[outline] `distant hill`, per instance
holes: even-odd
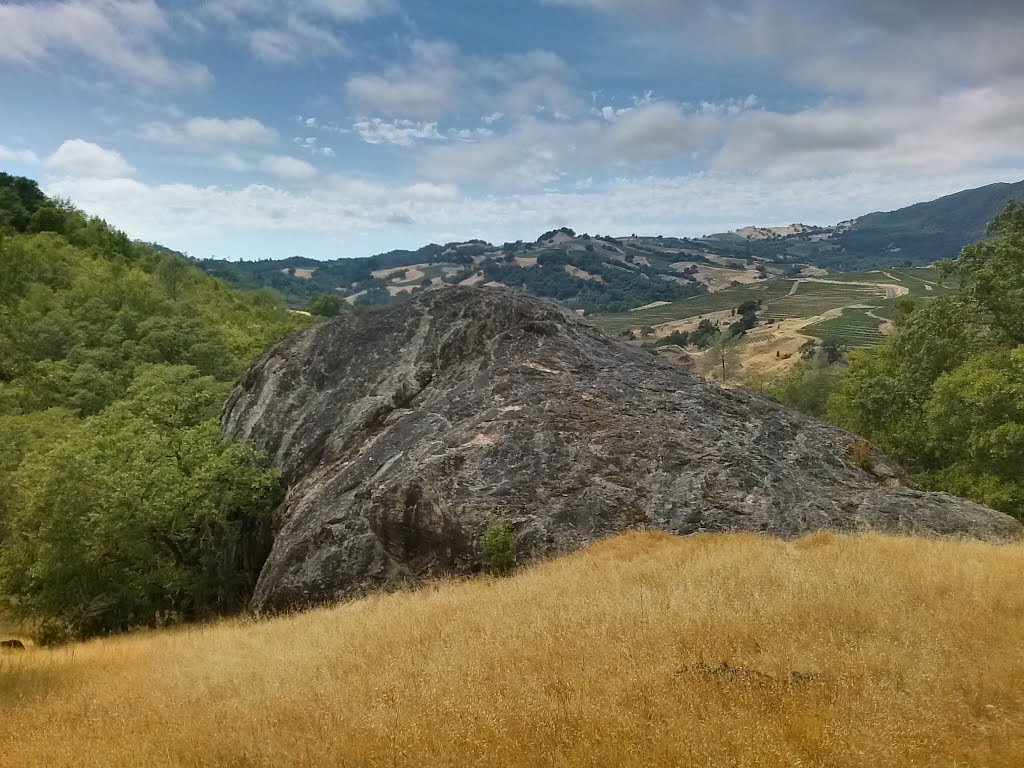
[[[987,225],[1010,197],[1024,200],[1024,181],[1013,184],[1001,183],[961,192],[891,212],[876,212],[832,226],[746,227],[737,231],[698,238],[593,236],[566,228],[549,231],[533,242],[519,241],[498,246],[479,240],[393,251],[366,258],[321,261],[297,256],[280,260],[241,262],[208,259],[196,262],[202,269],[242,289],[272,288],[282,293],[291,307],[300,308],[319,293],[338,294],[354,305],[388,305],[440,284],[487,284],[514,286],[541,297],[550,298],[588,314],[622,312],[660,302],[670,302],[779,276],[794,277],[811,267],[842,271],[928,265],[942,258],[953,258],[963,246],[982,237]]]
[[[939,259],[955,257],[964,246],[983,237],[988,224],[1003,208],[1007,200],[1013,198],[1024,200],[1024,180],[1013,184],[999,183],[946,196],[930,202],[920,203],[892,212],[877,212],[860,217],[834,235],[833,239],[839,246],[839,257],[832,263],[823,255],[817,262],[822,266],[846,269],[883,267],[904,264],[925,265]]]
[[[750,281],[762,277],[746,260],[716,264],[697,251],[687,253],[688,243],[671,239],[594,237],[564,229],[547,232],[534,242],[517,242],[496,246],[479,240],[441,245],[431,244],[415,251],[394,251],[367,258],[320,261],[297,257],[279,261],[241,262],[206,260],[198,262],[201,268],[242,288],[272,287],[282,293],[292,307],[303,307],[315,294],[328,293],[344,296],[349,303],[370,306],[395,303],[414,294],[441,285],[503,285],[521,288],[534,295],[557,300],[570,307],[587,313],[624,311],[654,302],[672,302],[707,292],[709,282]],[[701,267],[709,278],[700,280]]]
[[[501,285],[520,288],[533,295],[553,299],[588,314],[626,311],[657,302],[673,302],[734,285],[765,280],[773,276],[800,272],[803,267],[747,253],[736,256],[720,244],[683,238],[590,236],[565,228],[545,233],[534,242],[520,241],[497,246],[479,240],[443,245],[431,244],[415,251],[394,251],[367,258],[320,261],[301,257],[253,262],[202,260],[196,263],[208,272],[246,290],[267,287],[280,291],[292,307],[299,308],[320,292],[344,296],[350,303],[370,306],[395,303],[423,290],[442,285]]]

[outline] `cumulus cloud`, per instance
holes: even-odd
[[[414,40],[408,46],[408,60],[379,72],[354,75],[346,81],[346,90],[349,97],[363,113],[413,120],[435,120],[447,113],[467,107],[481,111],[487,120],[496,121],[506,116],[533,115],[540,110],[558,118],[565,118],[582,112],[582,101],[571,86],[572,71],[557,54],[540,50],[494,57],[466,56],[450,43]]]
[[[529,120],[520,124],[513,132],[478,142],[462,142],[429,148],[419,159],[420,172],[430,179],[450,182],[487,181],[497,188],[508,187],[531,187],[556,181],[561,175],[561,167],[565,154],[575,151],[571,127]]]
[[[416,40],[410,45],[410,60],[407,64],[392,66],[383,73],[355,75],[349,78],[345,85],[349,98],[365,111],[406,118],[436,118],[456,105],[463,89],[463,73],[456,63],[456,50],[451,44]]]
[[[68,196],[88,211],[112,220],[134,237],[167,242],[179,247],[199,246],[212,237],[235,233],[288,232],[345,235],[389,232],[391,221],[414,221],[422,243],[477,236],[495,242],[536,236],[540,225],[556,219],[582,230],[620,234],[634,232],[697,235],[730,230],[748,224],[785,224],[797,220],[825,224],[851,218],[871,210],[896,208],[970,187],[1024,177],[1024,164],[1001,172],[983,169],[902,177],[867,174],[821,175],[790,179],[744,173],[706,173],[593,182],[589,188],[565,192],[494,194],[483,197],[464,196],[452,184],[388,184],[344,177],[326,177],[312,189],[284,189],[258,183],[239,188],[177,184],[151,185],[131,179],[64,179],[47,187],[48,193]]]
[[[270,65],[294,64],[321,57],[349,55],[351,51],[336,26],[367,20],[392,11],[397,7],[393,0],[220,0],[216,3],[202,3],[197,10],[203,18],[227,27],[227,32],[233,39],[243,41],[255,57]]]
[[[25,149],[16,149],[0,145],[0,161],[4,161],[19,162],[27,164],[35,164],[39,162],[39,158],[33,151]]]
[[[708,141],[716,125],[715,120],[707,115],[688,115],[676,104],[665,102],[655,102],[640,107],[603,115],[610,123],[594,147],[594,155],[607,160],[620,160],[627,163],[649,160],[667,160],[697,150]]]
[[[74,139],[63,142],[57,150],[46,159],[46,167],[69,176],[106,179],[130,176],[134,173],[134,169],[118,152],[104,148],[96,144],[80,139]]]
[[[266,155],[259,161],[259,168],[265,172],[283,179],[298,180],[303,180],[311,178],[316,175],[317,171],[313,165],[301,159],[283,155]]]
[[[696,153],[707,153],[716,147],[722,127],[756,101],[751,97],[746,100],[716,104],[687,105],[644,98],[635,100],[635,106],[623,109],[607,108],[589,116],[569,120],[522,118],[502,134],[487,128],[452,130],[448,135],[461,141],[451,145],[431,148],[419,157],[419,171],[428,178],[461,181],[486,181],[495,187],[510,186],[525,187],[543,185],[581,173],[592,174],[623,166],[655,168],[661,163],[688,160]]]
[[[274,143],[278,133],[254,118],[249,117],[230,119],[225,119],[206,117],[196,117],[187,121],[184,125],[185,132],[194,140],[209,143],[252,144],[260,145]]]
[[[156,143],[169,144],[182,144],[185,140],[185,136],[180,130],[164,122],[158,121],[143,123],[139,128],[136,135],[143,140]]]
[[[305,0],[304,4],[309,10],[340,21],[361,21],[395,9],[394,0]]]
[[[290,13],[300,13],[306,17],[332,20],[340,22],[358,22],[393,11],[397,7],[395,0],[217,0],[217,2],[204,2],[200,4],[199,12],[206,17],[229,23],[239,23],[244,21],[280,17]]]
[[[421,123],[408,120],[400,120],[387,121],[380,118],[361,120],[353,124],[353,128],[364,142],[372,144],[392,144],[400,146],[409,146],[422,141],[442,141],[445,137],[438,132],[438,124],[434,122]]]
[[[0,59],[32,65],[53,61],[57,53],[65,53],[79,56],[107,72],[120,78],[151,87],[170,88],[197,88],[210,84],[213,78],[206,66],[197,63],[169,58],[160,48],[160,41],[171,33],[167,17],[154,0],[106,0],[99,2],[84,0],[67,0],[63,2],[0,5]]]
[[[214,165],[220,168],[236,172],[242,172],[249,171],[251,167],[250,163],[236,153],[230,152],[219,155],[216,159]]]
[[[277,65],[294,63],[304,59],[321,57],[326,55],[348,53],[348,47],[338,35],[323,27],[293,15],[287,18],[276,26],[253,29],[245,33],[250,49],[254,55],[265,63]]]
[[[763,169],[777,173],[793,175],[833,172],[928,173],[982,167],[998,162],[1017,162],[1024,158],[1024,105],[1016,88],[988,86],[913,101],[891,102],[868,101],[846,106],[826,105],[789,114],[760,111],[748,112],[735,120],[713,162],[721,169]]]
[[[535,50],[522,54],[510,55],[492,60],[484,60],[477,62],[473,69],[479,76],[486,91],[493,90],[496,95],[495,104],[499,111],[517,115],[529,114],[538,110],[546,110],[557,118],[567,118],[582,111],[582,102],[571,84],[573,77],[572,71],[562,58],[549,51]]]

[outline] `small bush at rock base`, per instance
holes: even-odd
[[[516,540],[512,522],[503,516],[490,517],[481,540],[482,559],[484,568],[490,573],[498,575],[508,574],[513,570],[516,560]]]

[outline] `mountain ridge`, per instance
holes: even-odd
[[[1023,181],[983,186],[887,212],[874,212],[831,226],[796,224],[785,227],[752,227],[695,238],[656,236],[608,236],[579,234],[567,227],[546,232],[533,242],[519,241],[498,246],[479,240],[427,245],[415,250],[398,250],[356,259],[318,260],[306,257],[243,262],[208,259],[195,262],[204,270],[240,288],[273,288],[281,292],[292,307],[298,309],[319,293],[335,294],[356,305],[392,304],[429,288],[445,284],[509,285],[590,314],[622,312],[656,302],[680,300],[735,285],[778,277],[794,277],[820,268],[843,271],[926,265],[956,255],[963,246],[984,236],[986,226],[1012,196],[1024,199]]]

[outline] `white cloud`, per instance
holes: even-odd
[[[592,183],[572,192],[543,192],[466,197],[450,184],[386,184],[342,177],[327,177],[310,190],[289,190],[256,183],[238,189],[177,184],[149,185],[130,179],[65,179],[48,186],[46,192],[67,196],[88,211],[108,219],[133,236],[187,248],[212,238],[234,233],[256,236],[270,231],[352,236],[369,233],[389,233],[394,221],[415,222],[422,243],[476,236],[498,242],[534,236],[554,219],[580,230],[616,234],[637,231],[652,234],[697,235],[731,230],[748,224],[832,223],[879,209],[891,209],[988,183],[1024,178],[1024,164],[1001,171],[972,169],[954,173],[910,174],[900,177],[877,174],[828,174],[791,179],[745,173],[701,173],[670,177],[651,176]]]
[[[324,147],[320,146],[317,137],[295,137],[292,142],[305,151],[309,152],[311,155],[332,158],[336,156],[335,151],[330,147]]]
[[[224,169],[236,172],[244,172],[251,169],[250,163],[236,153],[230,152],[226,152],[217,157],[215,165]]]
[[[156,143],[171,144],[182,144],[185,140],[184,135],[176,128],[166,123],[158,121],[143,123],[135,135],[144,140]]]
[[[15,149],[0,145],[0,161],[6,161],[19,162],[27,164],[35,164],[39,162],[39,158],[33,151],[25,149]]]
[[[259,168],[268,173],[283,179],[302,180],[311,178],[316,175],[317,171],[313,165],[303,160],[283,155],[266,155],[260,160]]]
[[[1024,105],[1016,88],[990,86],[912,101],[887,102],[869,101],[843,106],[826,105],[790,114],[750,111],[735,119],[713,164],[721,169],[762,169],[793,176],[829,172],[878,172],[896,175],[981,168],[998,162],[1011,163],[1024,160]]]
[[[489,128],[481,127],[476,128],[458,129],[449,129],[448,136],[457,140],[474,142],[489,138],[495,135],[495,132]]]
[[[485,113],[485,120],[498,121],[506,115],[527,116],[542,111],[559,118],[566,118],[582,111],[582,101],[571,86],[572,72],[563,60],[552,52],[539,50],[496,57],[467,57],[449,43],[414,40],[409,45],[408,60],[378,73],[369,73],[352,76],[346,82],[347,95],[363,113],[417,120],[435,120],[445,114],[467,106]]]
[[[305,0],[304,5],[310,10],[339,21],[361,21],[393,10],[395,6],[394,0]]]
[[[456,63],[456,49],[449,44],[415,40],[410,46],[411,61],[406,65],[393,66],[381,74],[366,74],[350,77],[345,84],[349,98],[366,111],[407,118],[434,118],[454,107],[461,97],[463,88],[463,73]]]
[[[421,141],[440,141],[445,139],[438,131],[438,126],[437,122],[420,123],[408,120],[400,120],[386,121],[380,118],[360,120],[353,124],[353,128],[359,135],[362,140],[371,144],[392,144],[402,146],[409,146]]]
[[[171,59],[160,50],[159,40],[171,34],[168,18],[154,0],[104,0],[100,1],[68,0],[64,2],[0,5],[0,59],[32,65],[53,61],[57,52],[80,56],[113,75],[148,87],[169,88],[192,88],[208,86],[212,81],[212,76],[206,67],[198,63]]]
[[[81,139],[73,139],[63,142],[57,150],[45,160],[46,165],[51,169],[68,176],[105,179],[130,176],[135,171],[119,153]]]
[[[295,64],[317,58],[350,55],[349,47],[337,29],[338,25],[364,21],[393,11],[397,6],[393,0],[219,0],[215,3],[203,3],[198,10],[202,18],[225,26],[227,34],[233,39],[243,42],[254,56],[269,65]]]
[[[582,172],[589,174],[621,166],[648,166],[669,161],[691,160],[696,153],[705,153],[716,145],[722,125],[742,113],[730,102],[718,105],[704,104],[696,107],[642,99],[634,107],[618,110],[609,107],[593,116],[567,121],[521,118],[504,133],[496,133],[488,128],[452,130],[448,135],[461,141],[453,145],[430,148],[419,157],[419,171],[429,179],[465,181],[484,181],[497,188],[546,185]]]
[[[231,119],[224,119],[204,117],[196,117],[187,121],[184,126],[186,133],[192,138],[198,141],[210,143],[253,144],[270,144],[277,140],[277,132],[255,119],[250,117]]]
[[[687,115],[678,105],[666,102],[653,102],[640,107],[602,113],[609,124],[592,149],[594,156],[607,160],[629,163],[651,160],[669,160],[694,151],[704,146],[713,134],[716,125],[714,119],[704,115]]]
[[[561,175],[560,167],[565,156],[575,151],[573,128],[532,120],[525,120],[513,132],[478,142],[462,142],[431,148],[419,157],[420,171],[429,179],[449,182],[486,181],[496,188],[511,187],[531,187],[556,181]]]
[[[312,58],[349,53],[348,48],[336,34],[325,28],[292,14],[275,27],[263,27],[247,31],[246,36],[250,49],[254,55],[265,63],[273,65],[289,64]]]
[[[535,50],[522,54],[510,55],[494,61],[477,62],[475,70],[494,83],[497,89],[497,104],[502,111],[515,115],[523,115],[544,109],[560,119],[579,113],[583,105],[571,85],[572,73],[567,64],[557,55],[549,51]],[[492,86],[485,84],[485,88],[490,91]]]
[[[707,3],[702,0],[541,0],[546,4],[551,5],[572,6],[632,17],[653,18],[657,20],[673,20],[700,14],[706,11]]]

